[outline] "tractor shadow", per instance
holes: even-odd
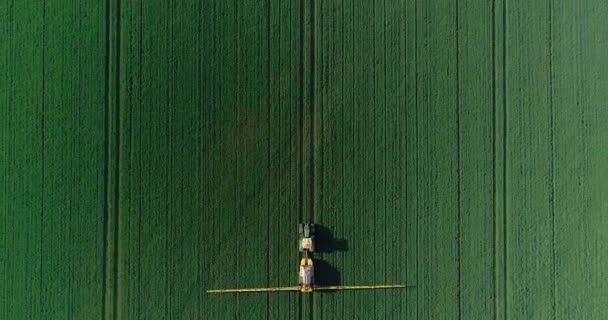
[[[335,286],[340,285],[341,279],[340,272],[333,266],[327,262],[319,259],[315,259],[315,284],[321,286]],[[331,291],[318,291],[321,292],[333,292]]]
[[[316,224],[315,227],[315,253],[324,254],[328,254],[340,251],[344,252],[349,250],[347,239],[337,239],[329,228],[325,226]],[[321,286],[336,286],[341,285],[341,279],[340,272],[332,265],[317,255],[315,258],[315,284]],[[316,291],[319,293],[328,293],[335,292],[335,290],[329,290],[325,291]]]
[[[330,229],[321,225],[315,224],[315,253],[321,254],[314,257],[315,279],[315,284],[319,286],[338,286],[342,285],[340,271],[328,262],[322,259],[324,255],[340,251],[345,252],[349,250],[348,241],[344,239],[336,239]],[[337,292],[339,290],[316,290],[315,294],[329,294]],[[416,288],[416,285],[408,285],[404,288]]]
[[[321,253],[331,253],[339,251],[348,251],[348,241],[344,239],[336,239],[330,229],[322,225],[317,224],[315,227],[315,251]]]

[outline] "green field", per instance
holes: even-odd
[[[0,0],[0,319],[518,319],[608,319],[608,3],[604,0],[566,1],[483,0],[305,0],[293,1],[261,0],[157,1],[132,0]],[[325,284],[356,285],[399,283],[409,286],[400,290],[210,295],[204,291],[217,288],[293,286],[297,281],[297,223],[314,222],[323,227],[322,252],[315,254],[318,281]]]

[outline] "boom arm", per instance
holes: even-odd
[[[241,293],[264,292],[270,292],[293,291],[300,291],[300,287],[296,286],[292,286],[294,287],[285,287],[263,288],[257,288],[235,289],[225,289],[207,290],[207,293]]]
[[[316,290],[353,290],[374,289],[388,289],[405,288],[405,285],[369,285],[367,286],[314,286],[313,289]]]

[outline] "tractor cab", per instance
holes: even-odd
[[[299,252],[314,252],[314,235],[315,229],[314,224],[298,224],[299,246]]]

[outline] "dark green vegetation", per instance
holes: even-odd
[[[606,319],[608,315],[608,4],[605,0],[571,1],[476,0],[274,1],[94,1],[90,0],[32,1],[2,0],[0,4],[0,319]],[[347,247],[316,255],[322,267],[344,286],[399,282],[412,286],[404,290],[298,294],[207,295],[204,289],[293,285],[297,280],[297,222],[320,223]]]

